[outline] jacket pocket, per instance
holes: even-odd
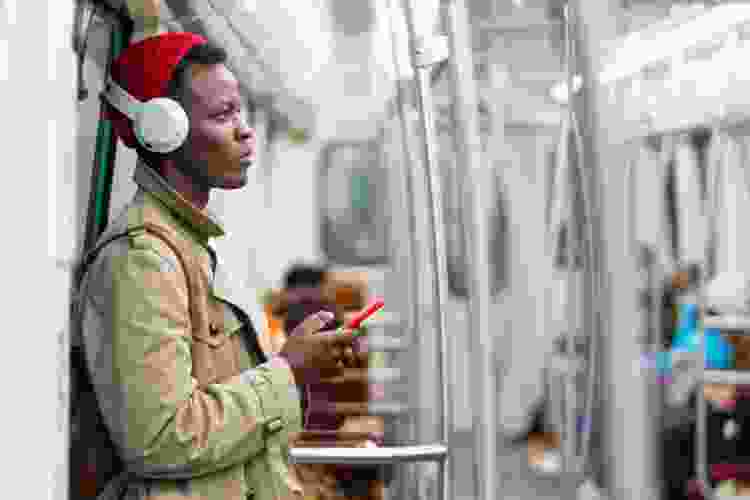
[[[211,324],[206,335],[194,336],[192,345],[193,367],[193,374],[201,387],[234,376],[240,372],[237,344],[233,339],[234,335],[224,330],[223,326]]]

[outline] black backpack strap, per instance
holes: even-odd
[[[113,241],[126,236],[130,236],[134,231],[143,229],[140,226],[135,228],[131,228],[123,232],[117,233],[103,240],[83,255],[76,266],[74,277],[75,278],[74,285],[77,290],[81,283],[87,269],[93,262],[96,258],[101,250],[108,244]]]
[[[255,328],[251,319],[246,312],[239,307],[229,302],[225,301],[225,304],[229,305],[232,310],[238,317],[243,326],[242,327],[241,332],[244,337],[247,348],[254,353],[259,363],[264,363],[268,360],[268,356],[262,349],[259,342],[257,330]]]

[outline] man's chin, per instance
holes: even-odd
[[[248,178],[247,169],[243,169],[241,173],[235,175],[229,176],[222,178],[218,186],[220,189],[224,189],[229,190],[242,188],[246,186],[248,182]]]

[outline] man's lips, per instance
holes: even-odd
[[[249,160],[254,160],[255,158],[255,145],[251,143],[251,144],[248,145],[247,149],[243,148],[240,152],[240,159],[244,161]]]

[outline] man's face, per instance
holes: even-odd
[[[247,184],[247,171],[255,159],[255,131],[248,125],[246,110],[240,95],[238,81],[224,64],[215,65],[192,65],[189,70],[185,100],[191,128],[187,143],[180,153],[180,163],[186,166],[193,177],[206,188],[238,189]]]

